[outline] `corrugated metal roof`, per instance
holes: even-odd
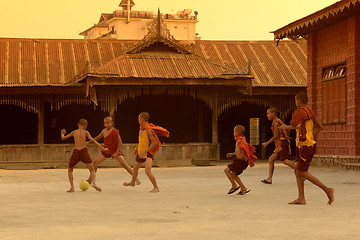
[[[47,86],[63,84],[70,82],[79,74],[87,72],[87,64],[96,69],[102,66],[106,69],[114,70],[114,66],[125,60],[124,67],[119,70],[126,71],[123,76],[135,74],[142,76],[154,76],[159,77],[180,76],[180,68],[172,69],[175,60],[181,67],[189,63],[180,58],[172,60],[160,53],[154,53],[153,57],[148,56],[144,59],[134,57],[129,59],[126,55],[126,51],[132,49],[138,41],[120,40],[45,39],[20,39],[0,38],[0,86]],[[276,87],[289,86],[306,86],[306,42],[298,43],[285,41],[280,46],[275,47],[273,41],[209,41],[201,40],[193,44],[191,51],[197,56],[191,56],[192,76],[198,76],[211,77],[219,73],[221,68],[225,71],[245,68],[249,60],[251,64],[251,73],[254,77],[252,86],[272,86]],[[108,63],[118,57],[121,57],[112,63]],[[132,67],[130,63],[135,63]]]
[[[192,54],[183,54],[171,53],[167,54],[161,53],[158,55],[155,53],[148,54],[144,53],[139,54],[127,54],[119,57],[91,72],[92,75],[97,74],[103,75],[104,74],[114,77],[115,76],[119,78],[156,78],[179,79],[183,78],[196,79],[200,78],[204,79],[209,78],[234,78],[242,75],[248,77],[249,77],[248,72],[246,71],[230,74],[225,74],[233,69]]]

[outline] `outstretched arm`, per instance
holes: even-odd
[[[281,129],[285,131],[292,130],[300,129],[301,127],[301,123],[297,124],[299,125],[294,126],[290,125],[286,125],[284,124],[279,127],[279,129]]]
[[[100,145],[97,141],[93,139],[88,131],[86,131],[86,134],[87,138],[101,149],[104,151],[108,151],[108,149],[103,147],[103,146]]]
[[[97,136],[93,138],[93,139],[97,141],[103,138],[104,134],[103,136],[103,131],[105,130],[102,130],[100,134]],[[90,141],[88,142],[86,143],[88,143],[92,142]]]
[[[262,144],[264,148],[265,147],[266,148],[270,143],[274,141],[278,138],[279,138],[280,132],[280,128],[279,130],[280,125],[277,121],[274,125],[274,133],[272,138],[266,142]]]
[[[73,131],[67,135],[64,134],[66,134],[66,130],[64,129],[62,129],[61,132],[61,139],[64,140],[69,139],[67,138],[73,137],[74,133],[74,131]]]

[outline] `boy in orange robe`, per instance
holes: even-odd
[[[274,171],[274,161],[279,158],[283,163],[283,164],[287,165],[293,169],[295,169],[295,164],[288,159],[291,153],[290,142],[289,137],[287,131],[280,130],[279,128],[283,123],[277,116],[278,110],[272,107],[267,110],[267,117],[272,123],[271,129],[273,133],[273,137],[268,141],[262,144],[265,149],[271,142],[275,142],[275,149],[273,153],[268,160],[269,166],[269,174],[267,178],[260,181],[266,184],[272,184],[272,179]]]
[[[314,112],[308,107],[307,108],[308,98],[306,92],[300,92],[295,96],[295,100],[297,108],[294,112],[289,126],[283,125],[279,128],[283,130],[296,130],[297,134],[296,141],[296,146],[297,146],[295,159],[296,163],[295,173],[296,177],[299,195],[297,199],[288,204],[306,204],[304,189],[304,178],[322,189],[326,194],[328,198],[328,205],[332,204],[334,200],[334,189],[328,187],[317,178],[308,172],[309,167],[316,150],[316,142],[314,138],[323,128],[321,124],[316,117]]]
[[[153,185],[153,189],[149,192],[154,193],[160,191],[155,178],[151,171],[154,156],[159,149],[161,145],[161,143],[158,137],[159,136],[169,137],[169,132],[165,128],[159,127],[149,123],[149,113],[145,112],[141,112],[138,117],[138,121],[140,126],[139,135],[139,143],[133,152],[136,157],[135,164],[133,168],[132,180],[128,183],[124,182],[124,186],[135,186],[135,181],[138,175],[138,171],[141,165],[145,162],[145,172],[149,179]]]
[[[113,119],[110,117],[105,117],[104,120],[104,124],[105,128],[103,129],[99,135],[94,138],[95,140],[99,140],[104,137],[104,147],[108,149],[108,152],[102,151],[101,152],[93,163],[96,172],[100,163],[104,161],[108,158],[113,158],[117,160],[127,171],[131,176],[133,172],[131,167],[129,166],[124,158],[124,156],[120,150],[122,145],[122,140],[119,134],[119,130],[115,129],[113,126]],[[139,179],[136,179],[136,184],[140,186],[141,183]],[[88,182],[91,183],[91,179],[89,176]]]
[[[257,158],[255,155],[255,147],[247,143],[244,135],[245,129],[242,125],[237,125],[234,129],[233,133],[236,141],[235,148],[235,152],[231,153],[227,153],[227,157],[229,158],[233,157],[233,163],[229,164],[225,169],[225,173],[232,185],[231,189],[229,190],[228,194],[231,194],[235,192],[240,188],[240,192],[236,195],[244,195],[251,191],[245,187],[239,176],[248,166],[252,167],[254,166],[254,162]]]

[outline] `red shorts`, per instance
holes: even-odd
[[[227,166],[230,170],[232,172],[236,174],[236,175],[240,175],[248,166],[248,162],[244,160],[236,158],[233,158],[233,163],[232,163]]]
[[[74,168],[77,164],[77,163],[81,161],[82,162],[86,164],[91,164],[92,162],[92,160],[88,152],[88,149],[86,148],[84,148],[80,150],[76,149],[74,149],[68,165],[69,168]]]
[[[145,161],[147,160],[145,159],[150,158],[154,160],[154,158],[152,154],[148,153],[147,154],[147,158],[139,158],[138,154],[137,153],[135,161],[141,163],[147,162]]]
[[[289,142],[286,138],[285,140],[281,140],[281,147],[282,149],[279,153],[278,151],[278,156],[281,161],[283,161],[289,159],[290,154],[289,149]]]
[[[316,149],[316,145],[312,146],[302,146],[301,148],[297,148],[296,151],[295,161],[297,162],[297,169],[301,171],[308,171],[309,168],[313,157],[315,153]]]
[[[104,157],[109,158],[111,158],[114,153],[107,152],[101,151],[101,153]],[[119,151],[118,156],[120,155],[123,156],[125,155],[121,152],[120,153]]]

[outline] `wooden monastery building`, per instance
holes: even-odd
[[[360,143],[360,0],[343,0],[334,4],[279,29],[274,32],[275,38],[278,41],[284,38],[294,39],[307,38],[307,51],[308,55],[307,70],[309,104],[324,125],[324,131],[318,135],[317,160],[319,164],[328,164],[350,168],[359,167]]]
[[[232,150],[234,143],[231,129],[239,123],[247,127],[246,136],[252,144],[257,146],[259,157],[265,158],[267,154],[260,144],[271,136],[270,124],[266,117],[266,109],[271,106],[278,108],[283,119],[288,121],[294,108],[294,94],[306,88],[306,72],[307,57],[306,42],[283,41],[277,48],[272,41],[212,41],[202,40],[195,34],[181,33],[179,29],[172,36],[172,29],[183,21],[189,26],[197,23],[197,16],[183,11],[176,16],[160,14],[155,15],[133,12],[122,1],[123,10],[118,10],[111,14],[102,14],[99,23],[82,33],[86,39],[20,39],[0,38],[0,124],[2,129],[0,137],[0,167],[19,166],[23,162],[44,167],[64,167],[71,152],[71,142],[60,142],[60,129],[74,130],[80,117],[89,120],[88,130],[95,137],[103,127],[103,117],[112,115],[124,142],[123,150],[131,162],[131,149],[136,142],[138,129],[137,116],[141,111],[149,111],[152,122],[170,129],[170,137],[157,156],[157,160],[173,161],[172,165],[178,165],[184,162],[218,160],[225,157],[225,153]],[[141,27],[141,19],[146,20],[147,32],[130,40],[114,33],[121,32],[122,21],[138,22]],[[97,149],[93,148],[92,153],[96,155]],[[110,26],[116,19],[120,22]]]

